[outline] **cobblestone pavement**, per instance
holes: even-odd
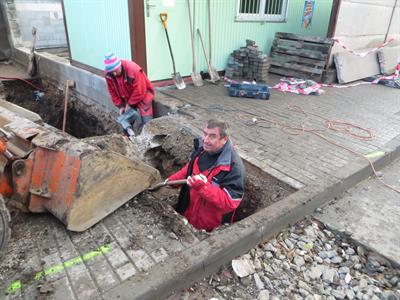
[[[141,272],[145,272],[170,256],[199,242],[198,238],[178,214],[174,220],[163,219],[163,213],[159,210],[169,210],[173,211],[172,207],[147,194],[135,198],[99,223],[83,233],[75,233],[66,231],[63,224],[50,215],[20,215],[14,220],[13,237],[7,248],[14,251],[6,253],[5,257],[0,264],[0,287],[2,294],[7,293],[6,299],[34,299],[38,297],[43,297],[51,299],[91,299],[99,296],[105,291],[117,286],[124,280]],[[171,227],[171,222],[177,223]],[[169,231],[172,227],[175,232]]]
[[[400,134],[400,98],[397,90],[379,86],[361,86],[345,89],[338,89],[328,88],[323,96],[306,96],[280,93],[273,91],[269,101],[228,97],[226,88],[209,84],[204,88],[195,88],[191,86],[184,90],[168,90],[163,92],[190,105],[181,110],[196,117],[190,122],[201,129],[205,121],[210,117],[218,117],[228,121],[231,125],[233,139],[241,155],[249,161],[260,168],[293,186],[299,188],[318,182],[323,178],[340,179],[341,175],[338,171],[344,166],[358,157],[347,150],[328,143],[323,139],[313,134],[309,134],[298,131],[282,130],[282,126],[290,126],[324,130],[320,134],[337,144],[348,148],[356,152],[361,156],[379,150],[385,151],[385,144]],[[372,130],[374,137],[371,141],[360,140],[344,131],[327,130],[324,124],[325,120],[310,114],[317,114],[329,120],[340,120],[350,123],[359,125],[366,129]],[[299,107],[310,113],[307,120],[303,113],[288,109],[289,105]],[[355,130],[355,134],[367,135],[367,133]],[[253,117],[258,121],[255,125],[252,121]],[[292,131],[297,135],[291,135],[287,133]]]
[[[9,249],[18,249],[7,253],[5,259],[0,262],[0,296],[9,299],[31,299],[37,297],[49,299],[83,299],[102,298],[108,299],[120,297],[130,299],[146,288],[158,289],[156,285],[169,277],[159,268],[173,265],[172,269],[180,270],[182,275],[188,263],[187,256],[192,250],[191,257],[204,261],[204,255],[211,257],[216,252],[221,258],[235,255],[235,251],[228,249],[230,241],[242,239],[242,249],[250,248],[255,240],[260,239],[259,233],[251,233],[249,225],[265,231],[260,211],[257,217],[245,219],[234,226],[227,227],[209,235],[194,231],[179,215],[172,219],[163,217],[162,210],[172,208],[145,193],[120,209],[86,232],[79,234],[66,232],[63,226],[49,215],[21,215],[14,219],[14,232]],[[211,117],[220,117],[231,121],[233,139],[242,157],[261,169],[295,188],[305,190],[312,185],[316,191],[324,183],[345,180],[343,170],[357,172],[363,165],[352,165],[357,158],[346,150],[334,147],[315,135],[289,135],[269,122],[262,122],[262,118],[272,118],[288,124],[295,125],[302,121],[302,114],[287,109],[287,104],[298,105],[309,111],[334,119],[342,119],[373,129],[376,138],[371,141],[361,141],[335,131],[323,132],[327,137],[364,155],[379,150],[383,152],[393,150],[388,148],[388,143],[395,140],[400,131],[400,101],[397,90],[376,86],[366,86],[340,90],[329,90],[325,96],[298,96],[273,93],[270,101],[233,98],[227,97],[225,86],[207,85],[199,89],[190,87],[182,91],[166,91],[168,97],[160,95],[159,99],[165,98],[174,99],[179,103],[179,110],[193,126],[200,130],[205,120]],[[306,126],[322,126],[314,118],[306,122]],[[196,266],[206,272],[208,267],[199,262]],[[149,223],[140,223],[145,214]],[[249,234],[249,241],[239,234]],[[272,214],[273,208],[262,210]],[[188,275],[183,281],[193,280]],[[252,118],[257,118],[257,124],[253,124]],[[171,232],[171,222],[176,230]]]

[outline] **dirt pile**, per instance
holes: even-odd
[[[154,167],[158,169],[163,176],[167,176],[178,170],[180,168],[186,163],[193,149],[193,140],[195,137],[194,130],[187,126],[181,118],[165,116],[153,120],[144,126],[142,133],[137,138],[138,148],[144,153],[145,159],[151,163]]]

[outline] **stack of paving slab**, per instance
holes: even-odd
[[[391,75],[394,73],[396,65],[400,62],[400,45],[395,46],[387,46],[365,56],[361,57],[348,52],[343,52],[335,53],[333,56],[337,72],[338,83],[342,84],[381,74],[386,75]],[[357,49],[356,52],[365,52],[370,49]]]
[[[250,80],[254,80],[258,82],[266,82],[268,77],[268,73],[270,65],[269,61],[268,56],[261,51],[254,41],[250,40],[246,40],[246,46],[234,51],[230,55],[227,67],[225,71],[225,76],[229,78],[241,78]]]

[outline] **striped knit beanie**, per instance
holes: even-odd
[[[121,60],[112,52],[108,52],[110,53],[105,54],[104,58],[105,70],[107,72],[111,72],[115,70],[119,67],[121,66]]]

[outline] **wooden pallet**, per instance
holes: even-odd
[[[326,69],[330,53],[333,43],[332,39],[312,36],[302,36],[289,33],[277,32],[271,49],[270,58],[270,62],[271,66],[268,72],[289,77],[295,77],[305,79],[310,79],[321,83],[326,72]]]

